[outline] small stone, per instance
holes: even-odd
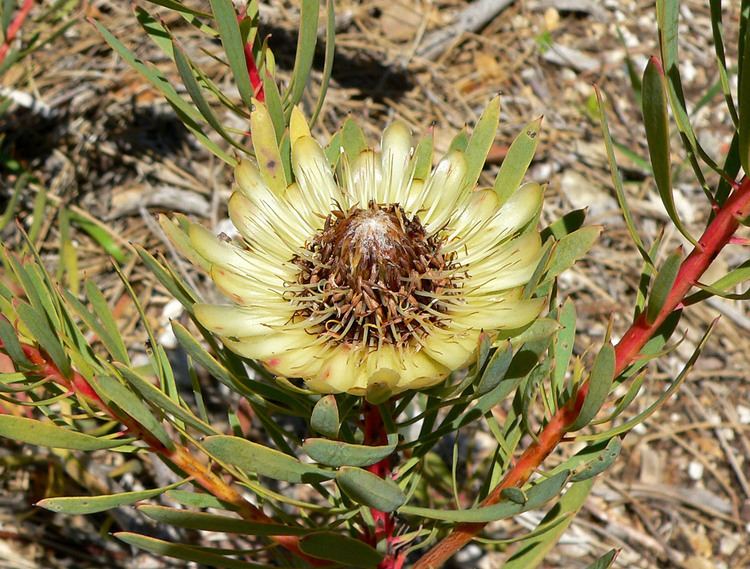
[[[688,476],[693,480],[701,480],[704,472],[704,468],[703,464],[697,461],[691,461],[688,466]]]
[[[740,540],[739,536],[732,535],[730,536],[725,536],[721,538],[719,546],[719,550],[722,555],[728,556],[733,554],[740,544]]]
[[[736,409],[738,416],[738,420],[741,424],[745,425],[750,424],[750,408],[743,405],[737,405]]]

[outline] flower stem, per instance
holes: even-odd
[[[393,546],[395,539],[395,518],[389,513],[383,512],[371,507],[371,512],[374,522],[374,529],[363,536],[363,540],[375,547],[381,540],[385,539],[387,544],[387,554],[378,566],[378,569],[398,569],[403,561],[395,554]],[[363,426],[364,436],[364,444],[372,446],[383,445],[387,444],[387,434],[380,409],[376,406],[365,401],[363,407],[364,422]],[[389,478],[392,473],[392,457],[387,457],[367,468],[367,470],[381,478]]]
[[[615,375],[619,375],[638,358],[643,347],[670,314],[680,307],[683,300],[720,252],[731,240],[741,220],[750,216],[750,178],[746,178],[719,209],[694,248],[682,264],[673,285],[661,310],[652,322],[647,321],[645,314],[641,314],[632,324],[615,348],[616,358]],[[588,380],[580,386],[576,395],[557,411],[543,428],[536,441],[530,444],[482,504],[486,506],[500,502],[502,489],[523,485],[562,440],[568,428],[577,418],[589,388]],[[414,565],[414,569],[437,569],[479,533],[486,523],[459,524],[450,534],[431,549]]]

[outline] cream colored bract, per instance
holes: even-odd
[[[230,217],[243,239],[230,242],[193,223],[185,227],[187,239],[175,239],[185,252],[208,271],[219,290],[233,302],[225,305],[199,304],[194,307],[197,319],[239,355],[260,361],[275,374],[304,380],[309,388],[321,393],[344,392],[362,395],[373,389],[394,393],[431,386],[443,380],[451,371],[469,365],[475,357],[480,333],[520,328],[537,318],[545,300],[522,298],[522,291],[540,260],[541,240],[536,227],[542,200],[542,187],[529,183],[518,188],[503,205],[494,189],[482,189],[466,182],[467,158],[461,151],[451,151],[425,176],[415,177],[417,159],[410,131],[401,121],[392,124],[384,131],[379,150],[365,149],[350,160],[345,152],[333,152],[335,165],[312,136],[299,110],[293,112],[290,128],[293,184],[281,183],[275,173],[277,148],[255,148],[259,160],[266,160],[263,168],[244,160],[236,169],[237,187],[229,202]]]

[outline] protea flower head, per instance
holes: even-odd
[[[289,130],[291,145],[291,172],[285,172],[267,109],[259,103],[252,114],[253,141],[257,162],[243,160],[236,169],[236,187],[228,205],[230,217],[242,238],[230,242],[195,224],[165,222],[165,229],[189,256],[205,268],[220,291],[232,301],[227,304],[196,304],[193,311],[199,321],[239,355],[262,362],[272,373],[291,378],[302,378],[310,389],[321,393],[344,392],[363,396],[373,389],[394,393],[431,386],[443,380],[453,370],[472,364],[481,334],[524,327],[538,316],[544,301],[521,296],[541,257],[541,239],[536,227],[542,200],[542,188],[537,184],[521,185],[502,205],[496,189],[475,187],[480,171],[471,176],[468,164],[477,164],[477,157],[452,149],[432,168],[431,143],[415,147],[408,126],[398,121],[385,128],[379,149],[351,146],[346,151],[337,144],[348,136],[337,136],[327,152],[313,139],[302,113],[294,109]]]

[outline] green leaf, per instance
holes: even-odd
[[[600,123],[606,150],[612,181],[619,207],[622,213],[629,235],[642,257],[648,264],[654,266],[644,246],[638,231],[636,230],[630,207],[629,207],[624,189],[621,175],[616,161],[613,144],[606,116],[605,107],[600,90],[595,86],[595,90],[598,106]]]
[[[612,549],[592,564],[591,564],[585,569],[609,569],[614,561],[619,551]]]
[[[211,455],[224,463],[237,467],[243,472],[271,478],[292,483],[309,483],[320,482],[334,477],[334,473],[301,462],[295,458],[281,452],[238,437],[220,435],[207,437],[202,443],[203,448]]]
[[[341,130],[341,144],[348,159],[351,164],[367,146],[364,133],[360,126],[351,118],[347,118],[344,123]]]
[[[101,24],[94,20],[92,22],[108,44],[133,68],[152,84],[167,100],[185,126],[194,134],[201,144],[218,157],[231,166],[236,166],[236,160],[230,156],[214,142],[206,136],[199,124],[200,114],[183,99],[178,94],[166,78],[158,69],[148,66],[141,61],[110,32]],[[218,1],[229,2],[229,0],[215,0]]]
[[[143,262],[170,294],[179,301],[188,312],[192,314],[192,307],[196,300],[195,296],[187,288],[181,281],[177,279],[173,273],[166,268],[149,253],[139,246],[134,247]]]
[[[679,374],[672,382],[665,392],[660,395],[655,402],[636,416],[622,424],[605,431],[591,435],[582,435],[577,437],[578,440],[589,440],[598,441],[616,436],[629,431],[634,427],[644,421],[663,405],[680,386],[697,360],[718,320],[714,320],[711,325],[704,334],[692,355]]]
[[[602,226],[586,226],[570,234],[563,237],[556,245],[548,263],[544,279],[548,281],[556,277],[564,271],[573,266],[575,262],[583,257],[593,247],[600,235],[602,230]]]
[[[489,361],[485,369],[477,386],[477,394],[481,396],[494,390],[505,377],[507,372],[510,367],[513,356],[512,346],[509,344],[505,347],[499,347],[495,352]]]
[[[522,131],[515,139],[509,148],[507,154],[502,163],[494,184],[494,189],[500,198],[501,205],[518,189],[534,156],[538,142],[542,116],[526,125]]]
[[[568,368],[573,352],[575,339],[576,325],[576,313],[575,304],[569,296],[561,307],[558,317],[559,322],[562,327],[558,332],[554,346],[554,367],[551,380],[553,391],[556,397],[562,393]]]
[[[307,536],[300,541],[300,547],[301,551],[313,557],[333,562],[345,567],[368,569],[374,569],[382,561],[383,557],[380,553],[369,545],[359,540],[344,535],[331,532],[324,532]]]
[[[519,542],[516,551],[503,565],[503,569],[533,569],[541,565],[549,551],[553,548],[567,529],[575,516],[583,505],[590,492],[593,485],[593,480],[573,484],[556,505],[545,516],[539,523],[538,526],[552,525],[547,531]],[[561,519],[560,523],[554,522]]]
[[[3,349],[11,358],[16,368],[23,367],[29,367],[33,365],[26,357],[19,341],[15,330],[8,320],[4,317],[0,315],[0,340],[2,343]]]
[[[248,73],[244,50],[244,45],[235,10],[231,0],[210,0],[211,9],[217,24],[222,45],[241,98],[247,108],[252,108],[254,94]]]
[[[577,470],[571,478],[571,482],[577,482],[591,479],[611,466],[619,455],[622,448],[621,438],[615,436],[607,442],[603,449],[599,450],[589,461],[584,464],[583,468]],[[590,449],[587,447],[583,452],[588,450],[590,455]]]
[[[190,529],[261,536],[292,535],[306,535],[315,531],[311,529],[277,524],[245,521],[239,518],[153,505],[143,505],[138,508],[139,511],[157,522],[171,526]]]
[[[745,172],[750,171],[750,26],[745,26],[744,42],[739,73],[738,100],[739,128],[739,152],[741,164]]]
[[[95,313],[98,317],[107,333],[108,337],[108,342],[107,347],[111,354],[120,361],[125,363],[129,363],[129,359],[126,346],[107,302],[103,295],[92,280],[87,280],[86,285],[86,295]]]
[[[544,242],[551,236],[558,240],[582,227],[585,221],[587,209],[579,209],[567,213],[562,217],[554,222],[544,229],[541,233]]]
[[[140,398],[115,378],[105,375],[96,376],[95,381],[90,381],[91,385],[100,397],[110,406],[115,406],[134,419],[148,432],[154,435],[167,449],[174,450],[174,444],[161,423],[150,411]]]
[[[310,419],[310,424],[313,429],[320,434],[330,438],[336,438],[338,434],[340,422],[339,412],[335,396],[331,394],[321,397],[314,407]]]
[[[70,377],[72,373],[69,359],[62,344],[59,339],[59,334],[53,331],[45,315],[30,305],[25,303],[20,303],[16,308],[17,313],[22,322],[28,328],[34,339],[40,346],[52,359],[54,363],[64,376]]]
[[[236,510],[235,506],[229,503],[221,501],[209,494],[200,493],[192,491],[182,490],[171,490],[167,492],[167,496],[183,505],[198,508],[211,508],[227,510]]]
[[[75,515],[98,513],[122,506],[133,504],[139,501],[149,499],[160,495],[169,490],[185,483],[186,481],[182,480],[168,486],[150,490],[126,492],[110,495],[48,498],[39,501],[36,505],[54,512]]]
[[[200,565],[228,569],[272,569],[270,565],[265,565],[233,559],[206,549],[166,541],[130,532],[115,532],[114,537],[128,544],[149,552],[156,554],[188,561],[194,561]]]
[[[568,430],[573,431],[578,430],[588,425],[595,417],[608,395],[614,378],[616,359],[615,348],[608,343],[601,348],[594,361],[588,380],[588,390],[578,416]]]
[[[141,396],[145,400],[164,413],[173,415],[181,421],[197,430],[203,434],[209,435],[218,434],[215,429],[195,416],[191,411],[182,407],[150,382],[135,371],[125,365],[116,362],[114,365],[124,378]]]
[[[335,25],[335,11],[334,0],[327,0],[326,5],[326,38],[324,60],[320,89],[316,105],[310,120],[311,125],[315,124],[322,109],[330,82],[334,60],[335,52],[335,38],[336,34]]]
[[[502,490],[500,495],[505,499],[509,500],[515,503],[522,505],[526,503],[527,499],[526,495],[521,489],[514,487],[510,487]]]
[[[27,418],[8,415],[0,415],[0,436],[24,443],[53,448],[61,448],[75,450],[89,451],[119,447],[132,441],[132,439],[107,439],[99,438],[75,431],[49,423]]]
[[[339,486],[350,498],[356,502],[378,510],[382,512],[390,512],[395,510],[406,502],[406,496],[395,481],[388,479],[384,479],[369,471],[354,467],[344,466],[336,473],[336,481]]]
[[[265,103],[274,126],[276,140],[282,140],[287,124],[284,113],[283,106],[279,89],[273,76],[267,69],[264,69],[261,75],[265,97]]]
[[[653,283],[646,310],[646,320],[649,324],[653,324],[662,310],[665,304],[680,269],[682,258],[681,250],[679,248],[677,251],[669,255],[660,269]]]
[[[463,523],[485,523],[508,518],[526,511],[537,509],[559,494],[568,479],[569,471],[562,471],[534,485],[526,492],[527,500],[524,504],[508,501],[502,501],[493,505],[463,510],[453,510],[436,509],[408,506],[403,506],[397,511],[404,515],[412,515],[424,518]]]
[[[368,466],[374,464],[387,457],[394,452],[397,442],[397,437],[393,437],[393,443],[388,445],[370,446],[353,444],[319,438],[311,438],[304,441],[303,448],[311,458],[317,462],[331,467],[350,466]]]
[[[497,95],[489,103],[476,124],[466,147],[465,154],[467,168],[465,178],[465,184],[471,187],[475,186],[483,169],[487,155],[495,140],[499,121],[500,111],[500,99]]]
[[[454,152],[464,153],[468,145],[469,140],[469,136],[466,130],[465,125],[452,139],[448,149],[447,154]]]
[[[301,99],[311,72],[317,38],[320,5],[319,0],[302,0],[301,5],[298,39],[292,75],[291,86],[285,96],[288,100],[289,107],[297,104]]]
[[[652,57],[648,62],[643,78],[642,109],[651,163],[655,182],[661,199],[670,218],[685,237],[695,244],[695,241],[683,225],[676,208],[674,200],[672,185],[669,124],[666,84],[659,61]]]
[[[30,176],[28,173],[25,172],[18,176],[15,182],[14,187],[9,200],[6,203],[6,208],[0,216],[0,232],[4,229],[6,225],[12,221],[16,212],[16,208],[20,199],[22,192],[25,188]]]
[[[207,123],[223,138],[233,146],[244,152],[248,152],[246,148],[235,140],[225,129],[220,120],[218,119],[205,98],[201,89],[193,73],[193,66],[179,46],[173,40],[172,49],[177,69],[188,93],[191,99]]]

